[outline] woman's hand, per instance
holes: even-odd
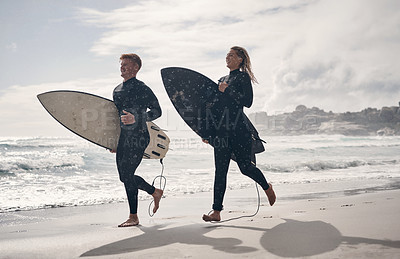
[[[219,85],[219,90],[220,92],[224,92],[225,90],[228,86],[229,85],[225,82],[221,82]]]
[[[136,122],[135,117],[134,115],[124,110],[122,112],[126,115],[122,115],[121,117],[121,121],[124,125],[128,125],[133,124]]]

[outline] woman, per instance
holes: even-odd
[[[123,77],[123,82],[114,89],[113,95],[113,99],[121,118],[121,131],[116,153],[116,161],[120,179],[124,184],[128,200],[130,211],[129,217],[126,221],[119,225],[119,227],[127,227],[139,225],[139,221],[137,213],[138,201],[138,189],[143,190],[154,197],[154,204],[153,213],[155,213],[159,207],[159,203],[163,193],[162,189],[158,189],[148,183],[141,177],[134,174],[141,161],[145,150],[149,143],[150,139],[146,121],[151,121],[161,116],[161,109],[156,97],[150,88],[144,83],[136,78],[136,76],[141,67],[142,62],[139,56],[135,54],[124,54],[120,57],[121,63],[121,77]]]
[[[203,215],[203,221],[221,221],[220,213],[223,208],[223,200],[226,188],[227,174],[231,157],[233,155],[240,169],[241,173],[251,178],[261,186],[265,192],[271,206],[275,203],[276,197],[271,184],[268,184],[263,174],[252,162],[252,135],[243,112],[243,106],[248,108],[252,105],[253,97],[252,82],[257,83],[257,81],[251,70],[251,65],[250,58],[247,52],[244,48],[235,46],[231,48],[226,57],[226,62],[230,72],[228,76],[222,77],[219,81],[219,92],[217,97],[213,99],[213,103],[207,106],[212,114],[213,126],[208,128],[210,137],[209,140],[213,141],[215,166],[214,193],[214,197],[213,212],[208,215]],[[208,144],[208,140],[203,139],[204,142]]]

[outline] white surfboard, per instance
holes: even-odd
[[[87,93],[75,91],[52,91],[37,95],[40,102],[55,120],[74,133],[87,140],[102,147],[112,150],[116,150],[118,143],[120,132],[120,118],[116,106],[112,101],[102,97]],[[166,134],[153,122],[146,122],[150,136],[150,142],[145,151],[144,158],[153,159],[162,159],[167,153],[170,140]]]

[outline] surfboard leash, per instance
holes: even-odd
[[[163,190],[164,192],[166,185],[166,178],[163,174],[164,172],[164,168],[163,159],[164,158],[160,159],[160,163],[162,167],[160,175],[156,176],[153,180],[152,185],[153,187],[155,183],[158,178],[160,179],[160,185],[159,189]],[[152,200],[149,205],[148,209],[148,213],[151,218],[152,216],[153,218],[154,214],[151,209],[152,205],[154,202],[154,200]]]
[[[210,221],[210,223],[214,223],[215,224],[220,223],[224,223],[230,221],[237,220],[243,218],[248,218],[256,216],[258,214],[260,207],[261,199],[257,183],[255,181],[255,184],[257,192],[257,207],[256,211],[252,214],[250,215],[246,215],[235,217],[220,221]],[[214,211],[212,210],[207,214],[209,215]]]

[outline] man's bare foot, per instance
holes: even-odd
[[[137,214],[130,214],[128,219],[124,222],[117,226],[120,227],[128,227],[135,226],[139,225],[139,220],[137,216]]]
[[[276,196],[271,184],[269,184],[269,188],[266,190],[265,191],[266,194],[268,198],[269,202],[271,206],[275,203],[276,199]]]
[[[214,210],[211,214],[207,215],[203,214],[203,215],[202,219],[207,222],[216,221],[220,221],[221,219],[220,215],[220,211],[218,211]]]
[[[152,195],[154,199],[154,204],[153,213],[156,213],[159,207],[159,204],[163,194],[163,190],[159,189],[156,188],[153,194]]]

